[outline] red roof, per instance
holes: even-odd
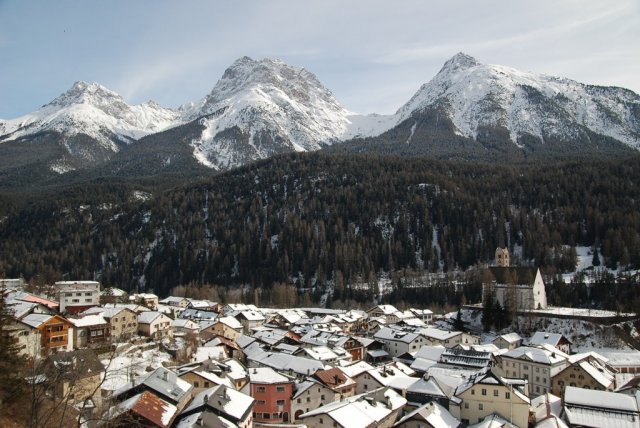
[[[21,300],[30,302],[35,303],[41,304],[51,309],[55,309],[56,311],[59,307],[59,304],[56,302],[29,294],[27,296],[21,299]]]

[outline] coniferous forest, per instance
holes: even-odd
[[[162,297],[181,284],[270,289],[275,284],[290,284],[316,294],[330,284],[339,298],[353,298],[358,284],[371,283],[382,275],[399,285],[426,272],[460,272],[492,261],[496,247],[508,245],[517,264],[540,266],[547,277],[575,269],[575,245],[596,247],[606,267],[640,268],[640,157],[619,161],[582,161],[574,163],[498,165],[370,155],[343,155],[319,152],[275,157],[194,183],[162,190],[136,181],[95,181],[40,194],[3,194],[5,214],[0,223],[0,271],[7,277],[23,276],[29,281],[45,283],[63,279],[98,279],[105,285],[132,291],[154,291]],[[572,299],[565,292],[552,286],[551,300]],[[478,287],[464,295],[464,300],[480,300]],[[422,299],[407,290],[397,299]],[[636,287],[631,290],[631,303],[639,294]]]

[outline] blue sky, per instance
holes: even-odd
[[[258,59],[271,56],[312,71],[346,108],[359,113],[390,113],[402,106],[422,84],[431,79],[449,57],[462,50],[482,62],[571,78],[586,83],[626,87],[640,93],[640,4],[637,0],[595,1],[590,0],[517,2],[512,1],[336,0],[309,1],[297,0],[168,1],[158,0],[60,1],[0,0],[0,118],[10,119],[35,110],[68,89],[76,80],[95,81],[121,94],[132,105],[152,99],[170,108],[203,97],[211,90],[224,71],[236,59],[245,55]]]

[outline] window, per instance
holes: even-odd
[[[484,387],[481,391],[481,393],[484,397],[485,396],[487,395],[487,391]]]
[[[472,389],[471,391],[471,395],[475,395],[475,389]]]
[[[85,296],[90,296],[93,294],[91,292],[87,292],[86,291]]]
[[[285,400],[277,400],[276,403],[279,406],[284,406],[285,404]]]
[[[499,394],[499,392],[496,388],[493,392],[493,394],[496,398]]]
[[[510,399],[510,392],[505,392],[505,399]]]
[[[307,395],[306,401],[309,402],[311,401],[310,397],[308,396]],[[366,390],[366,386],[365,384],[365,388]]]
[[[479,403],[479,404],[478,406],[479,410],[483,410],[483,403]]]
[[[204,382],[204,387],[206,388],[210,387],[210,383],[207,381]]]
[[[257,392],[265,392],[266,390],[267,389],[263,386],[258,386],[257,388]]]
[[[285,392],[285,387],[283,386],[279,386],[276,388],[277,392]]]
[[[79,303],[79,299],[72,299],[72,303]]]
[[[539,373],[540,369],[539,367],[536,367],[536,372]]]
[[[90,302],[88,303],[92,302],[92,299],[88,298],[84,300],[86,301],[84,302]]]
[[[464,404],[465,409],[468,409],[469,408],[469,404],[470,403],[466,402]]]
[[[297,400],[298,405],[299,404],[301,403],[301,399],[299,397]]]
[[[197,388],[199,387],[199,383],[198,381],[194,381],[194,387]]]
[[[321,396],[321,400],[325,400],[325,396],[323,393]]]
[[[266,401],[264,400],[257,400],[257,404],[260,405],[265,405],[266,403]]]

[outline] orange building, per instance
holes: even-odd
[[[41,343],[41,356],[45,356],[50,353],[62,351],[71,351],[73,348],[73,324],[65,318],[59,315],[37,314],[29,314],[20,321],[40,331]]]
[[[273,423],[284,423],[289,422],[291,415],[291,400],[293,395],[294,385],[294,381],[270,368],[249,368],[250,390],[250,394],[255,400],[253,411],[254,421],[258,422]]]

